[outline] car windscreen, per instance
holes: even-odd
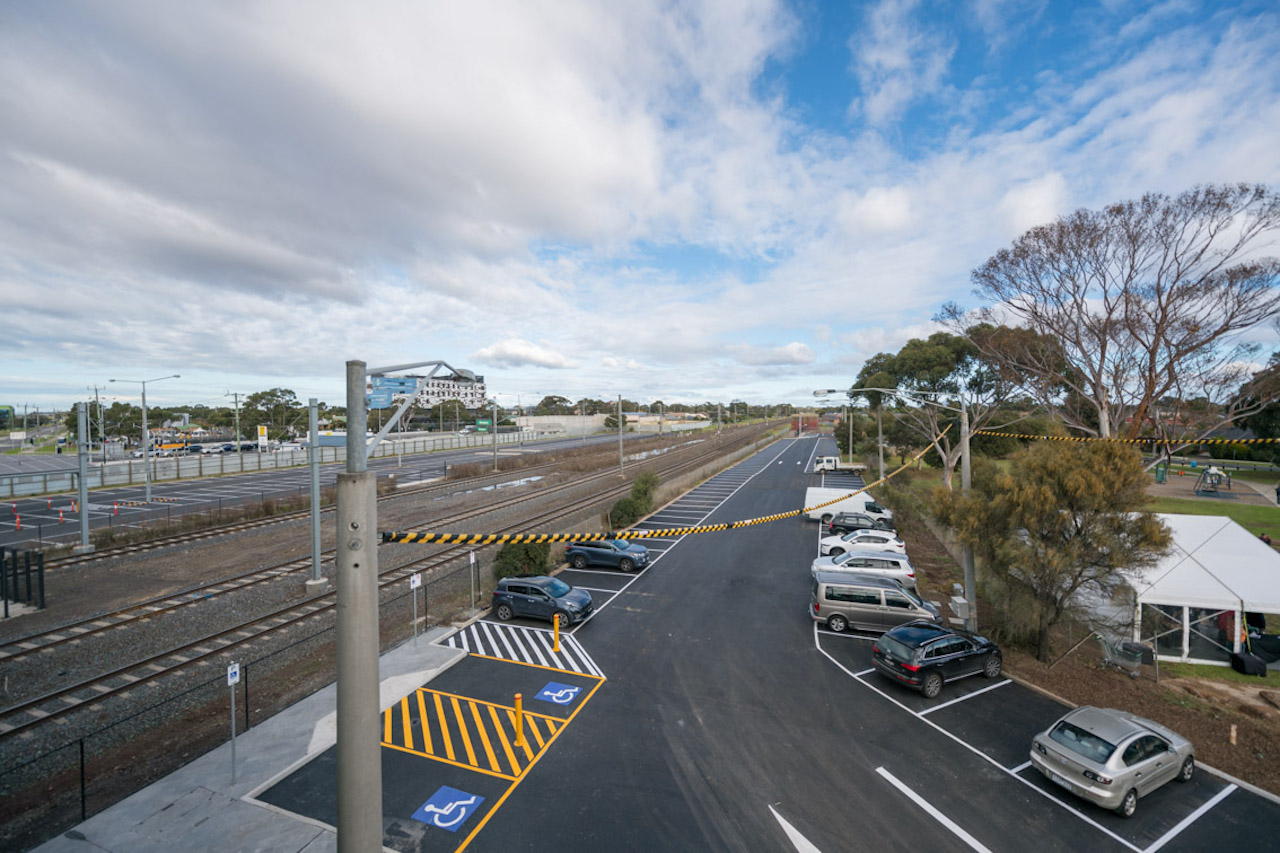
[[[1066,748],[1098,764],[1105,764],[1116,749],[1115,745],[1067,721],[1062,721],[1050,731],[1049,737]]]
[[[612,540],[614,547],[618,550],[625,551],[630,547],[630,543],[626,540],[619,539],[617,540]]]
[[[559,598],[571,591],[572,587],[559,579],[551,578],[544,588],[548,592],[554,597]]]

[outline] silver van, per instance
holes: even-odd
[[[938,622],[942,620],[936,607],[889,578],[854,573],[819,571],[814,573],[810,609],[812,619],[838,634],[850,628],[868,631],[883,632],[902,623],[920,619]]]
[[[823,571],[850,572],[892,578],[908,589],[914,590],[917,586],[917,579],[915,571],[907,555],[868,548],[851,548],[844,553],[815,559],[811,566],[811,572],[815,573]]]

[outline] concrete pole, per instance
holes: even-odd
[[[78,509],[80,524],[80,544],[72,549],[74,554],[92,553],[94,548],[89,542],[89,518],[87,510],[88,488],[87,490],[88,459],[90,448],[87,403],[78,402],[77,441],[79,472]]]
[[[621,396],[619,393],[617,407],[618,431],[619,467],[620,472],[624,471],[623,440],[623,424],[621,402]]]
[[[145,380],[142,384],[141,400],[142,416],[142,435],[144,451],[145,502],[149,504],[151,500],[151,469],[149,432],[147,420],[146,385]]]
[[[309,454],[311,513],[312,575],[306,585],[308,592],[317,591],[326,584],[321,571],[321,512],[319,462],[320,450],[318,444],[318,402],[315,397],[308,400],[309,436],[308,448]]]
[[[383,848],[383,824],[379,696],[379,661],[376,476],[367,471],[366,448],[365,362],[350,360],[347,364],[347,471],[337,478],[337,673],[338,849],[341,853],[366,853]]]
[[[496,399],[494,399],[491,404],[492,455],[493,465],[494,472],[498,471],[497,448],[497,443],[498,425],[496,411]]]
[[[969,604],[969,614],[966,624],[967,630],[977,631],[977,614],[976,571],[973,550],[970,545],[965,544],[962,548],[963,565],[965,588],[965,597]],[[971,464],[969,418],[966,405],[962,402],[960,416],[960,426],[962,495],[968,499],[971,489]]]
[[[879,478],[884,480],[885,474],[883,443],[882,418],[882,406],[877,408],[876,412],[877,418],[877,443],[879,467]]]

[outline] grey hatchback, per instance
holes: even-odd
[[[645,546],[622,539],[612,540],[589,540],[570,542],[566,547],[566,559],[574,568],[583,569],[590,565],[609,566],[628,572],[644,567],[648,562],[648,550]]]
[[[1138,799],[1149,794],[1173,778],[1185,783],[1193,777],[1195,767],[1193,746],[1189,741],[1157,723],[1120,710],[1084,706],[1068,712],[1044,732],[1034,736],[1030,756],[1033,765],[1048,779],[1078,796],[1130,818],[1135,813]]]

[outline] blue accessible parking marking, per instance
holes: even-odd
[[[570,705],[581,691],[581,687],[562,684],[555,682],[550,682],[536,695],[536,699],[564,706]]]
[[[448,786],[441,786],[432,797],[411,816],[417,821],[455,833],[470,815],[474,813],[485,800],[482,796],[470,794]]]

